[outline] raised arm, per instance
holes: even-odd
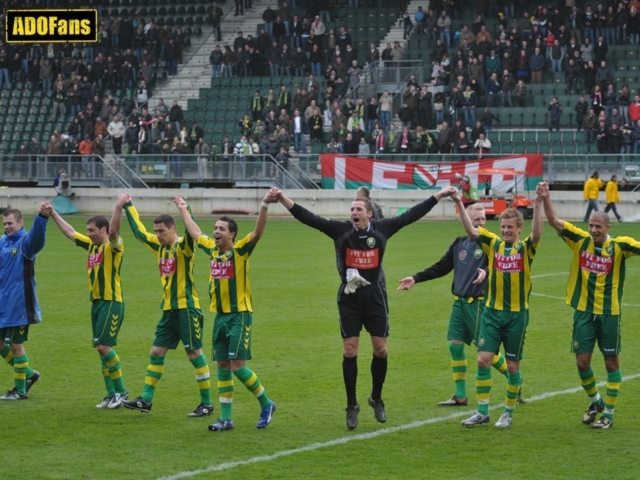
[[[28,234],[24,238],[21,248],[22,253],[28,258],[31,259],[45,246],[46,228],[52,209],[53,208],[42,203],[40,207],[39,214],[35,217],[34,222]]]
[[[109,234],[109,239],[111,242],[115,242],[118,240],[120,231],[121,223],[121,216],[124,205],[130,202],[131,198],[129,194],[122,194],[117,197],[116,204],[114,210],[110,223]]]
[[[148,233],[146,229],[140,220],[139,215],[136,208],[132,204],[130,199],[124,206],[125,212],[133,233],[136,238],[154,252],[157,252],[160,248],[160,243],[156,235]]]
[[[267,219],[267,213],[269,204],[277,202],[277,195],[278,189],[272,188],[264,197],[261,205],[258,217],[256,222],[256,226],[250,237],[251,244],[255,246],[260,239],[264,231],[266,225]]]
[[[543,200],[545,215],[550,226],[556,230],[559,234],[563,231],[565,222],[558,217],[550,197],[549,187],[547,182],[540,182],[536,189],[536,194],[540,193],[544,193]]]
[[[269,195],[286,207],[294,217],[302,223],[318,230],[332,238],[340,232],[344,233],[345,229],[353,228],[346,222],[340,222],[321,217],[314,214],[300,205],[296,203],[284,195],[278,188],[270,190]]]
[[[468,235],[476,241],[479,237],[479,232],[477,228],[473,226],[473,225],[460,198],[457,193],[452,195],[452,198],[455,202],[457,206],[459,211],[459,215],[464,229],[467,235]]]
[[[197,242],[198,238],[202,233],[200,227],[196,224],[191,215],[189,211],[188,205],[185,201],[180,195],[176,195],[174,201],[182,217],[186,227],[187,231],[192,238]]]
[[[74,228],[65,221],[52,207],[49,202],[44,202],[45,208],[51,208],[51,217],[54,221],[60,230],[66,237],[75,242],[75,236],[76,232]]]
[[[536,190],[536,196],[534,200],[534,209],[532,225],[532,231],[530,239],[533,244],[537,244],[539,242],[542,235],[543,228],[542,211],[542,204],[545,196],[548,196],[548,192],[542,190],[539,194]]]

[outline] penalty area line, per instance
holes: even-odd
[[[375,438],[380,436],[420,427],[427,425],[446,421],[470,415],[473,411],[463,411],[448,415],[417,421],[394,427],[389,427],[366,433],[342,437],[329,441],[313,443],[302,447],[277,452],[273,454],[257,456],[232,462],[227,462],[201,469],[181,472],[173,475],[162,477],[156,480],[177,480],[185,478],[191,478],[202,474],[227,470],[237,467],[258,463],[271,461],[280,458],[343,444]],[[544,400],[557,396],[577,393],[583,391],[582,386],[563,390],[544,393],[527,398],[527,403]],[[640,373],[623,376],[623,381],[627,381],[640,378]],[[490,410],[502,409],[504,404],[491,406]],[[605,386],[605,381],[597,383],[599,387]]]

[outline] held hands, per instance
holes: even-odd
[[[263,202],[270,204],[270,203],[274,203],[278,202],[278,194],[282,194],[281,193],[279,189],[274,187],[275,188],[271,188],[269,192],[267,193],[263,199]]]
[[[132,200],[131,195],[127,194],[121,194],[117,197],[116,206],[123,208],[128,202],[129,204]]]
[[[281,201],[283,195],[281,190],[275,187],[268,192],[268,193],[265,197],[264,201],[267,203],[275,203]]]
[[[54,210],[50,203],[48,202],[43,202],[42,204],[41,202],[39,213],[44,217],[48,218],[52,216],[54,211]]]
[[[184,208],[187,208],[187,204],[183,198],[179,195],[176,195],[174,198],[174,203],[177,207],[180,210]]]
[[[437,200],[439,200],[446,197],[452,197],[456,192],[457,194],[457,190],[454,186],[450,186],[441,190],[434,195],[434,198],[435,196]]]
[[[472,284],[478,284],[482,283],[485,279],[487,275],[487,274],[486,270],[479,268],[476,270],[478,271],[478,275],[477,279],[472,282]]]
[[[397,289],[397,291],[406,290],[410,290],[413,286],[415,284],[415,280],[411,277],[407,277],[400,280],[399,281],[400,285]]]
[[[347,285],[345,286],[344,293],[347,294],[353,293],[360,287],[370,285],[370,282],[360,276],[358,270],[350,268],[351,269],[347,269],[347,276],[346,274]]]

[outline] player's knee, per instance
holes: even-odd
[[[99,344],[95,346],[97,351],[101,356],[104,356],[108,354],[111,350],[111,347],[105,345]]]
[[[354,357],[356,356],[358,351],[358,347],[357,344],[345,343],[344,346],[344,356],[348,358]]]
[[[578,357],[576,360],[577,367],[579,371],[584,372],[586,372],[590,367],[590,358],[584,358]]]
[[[374,355],[379,358],[386,358],[387,354],[387,349],[386,345],[382,346],[381,346],[374,348]]]
[[[613,372],[619,369],[619,364],[618,357],[617,355],[615,356],[605,356],[605,365],[607,372]]]

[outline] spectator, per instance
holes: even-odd
[[[466,132],[464,131],[459,132],[459,136],[454,145],[454,149],[459,155],[459,161],[467,161],[470,159],[469,154],[473,148],[473,144],[466,138]]]
[[[223,17],[224,13],[222,9],[218,6],[217,2],[214,1],[211,9],[209,13],[211,23],[216,40],[218,42],[222,41],[221,30],[221,21]]]
[[[175,131],[179,131],[181,127],[181,123],[183,120],[183,110],[178,104],[176,100],[174,100],[171,108],[169,111],[169,121],[174,124]]]
[[[476,154],[478,155],[478,159],[482,159],[483,157],[488,155],[492,146],[490,140],[486,139],[485,135],[484,133],[480,133],[478,138],[475,142],[474,146]]]
[[[560,128],[560,117],[562,114],[562,105],[559,104],[557,97],[553,97],[550,103],[548,108],[549,114],[549,132],[555,127],[558,132]]]
[[[113,148],[116,155],[122,155],[122,140],[125,134],[125,127],[121,120],[120,116],[116,115],[112,122],[109,123],[108,128],[108,132],[112,139]]]
[[[366,158],[370,156],[370,150],[369,145],[364,137],[362,137],[358,146],[358,153],[359,157],[364,158]]]
[[[288,170],[288,167],[290,156],[285,147],[283,146],[284,147],[280,147],[280,149],[279,153],[275,156],[275,160],[277,164],[281,166],[285,171]]]
[[[208,178],[208,173],[207,168],[209,159],[211,152],[211,148],[208,144],[204,142],[204,137],[199,137],[193,151],[197,155],[198,169],[198,175],[199,181]]]
[[[629,114],[629,110],[631,102],[629,89],[627,85],[623,85],[621,90],[618,95],[618,100],[620,113],[623,118],[623,123],[619,123],[619,125],[629,124],[631,121]]]
[[[84,178],[91,178],[92,174],[91,174],[93,159],[93,143],[90,139],[89,135],[86,135],[82,141],[79,146],[79,152],[82,156],[82,161],[84,169]]]
[[[525,107],[527,92],[527,88],[522,79],[520,79],[517,84],[514,90],[514,92],[518,101],[519,108],[520,107]]]
[[[466,125],[471,126],[475,124],[476,122],[475,108],[477,107],[479,101],[476,93],[472,91],[470,86],[467,84],[466,89],[462,95],[462,106],[464,110],[465,116],[465,121]]]
[[[440,31],[440,41],[448,47],[446,48],[451,48],[451,38],[450,34],[451,26],[451,20],[446,11],[443,10],[440,17],[438,18],[437,25]]]
[[[581,130],[584,120],[587,115],[589,109],[589,105],[586,101],[584,96],[580,96],[580,100],[579,100],[573,110],[576,112],[576,119],[577,131]]]
[[[600,154],[604,154],[609,152],[609,129],[606,125],[604,121],[599,121],[599,125],[596,129],[595,133],[597,144],[597,149]]]
[[[500,95],[501,97],[501,106],[504,108],[508,102],[509,107],[513,107],[512,100],[512,92],[515,87],[515,81],[507,69],[504,69],[502,78],[501,79]]]

